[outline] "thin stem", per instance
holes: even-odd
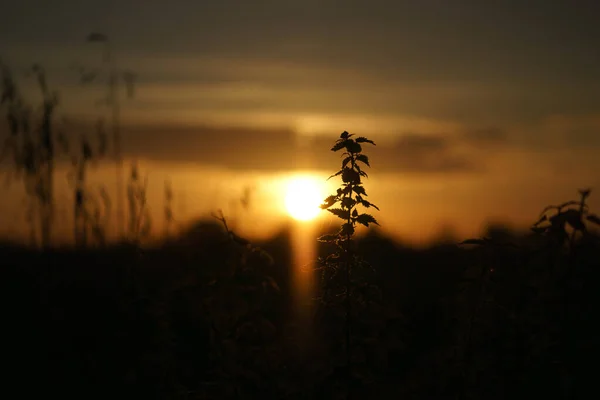
[[[347,229],[345,245],[344,249],[346,266],[346,296],[345,301],[346,313],[346,330],[345,328],[346,344],[347,372],[347,381],[348,387],[347,386],[348,399],[351,395],[350,385],[351,379],[351,300],[350,296],[351,292],[351,263],[350,244],[352,233],[349,229]],[[352,218],[351,216],[353,205],[348,208],[348,214],[346,222],[349,227],[352,223]],[[352,198],[353,188],[353,183],[349,181],[348,186],[350,188],[349,192],[345,194],[344,198]],[[350,152],[351,162],[351,168],[355,170],[355,155]]]

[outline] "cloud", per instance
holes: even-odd
[[[495,146],[506,144],[509,140],[508,132],[504,129],[497,127],[484,127],[486,128],[467,129],[460,137],[460,139],[472,145]]]
[[[282,130],[263,130],[247,128],[198,126],[192,128],[166,127],[136,127],[123,129],[123,149],[125,157],[142,158],[158,161],[192,163],[241,170],[275,170],[285,168],[294,163],[295,145],[295,135],[292,131]]]
[[[329,171],[339,168],[339,154],[334,154],[329,150],[338,135],[308,137],[298,136],[292,129],[259,129],[211,126],[200,126],[191,128],[159,127],[144,128],[140,127],[123,129],[123,148],[127,157],[172,162],[188,162],[237,170],[245,170],[278,171],[297,168],[306,168]],[[441,173],[474,172],[480,171],[484,166],[478,159],[457,151],[454,137],[441,135],[404,134],[397,142],[365,148],[366,153],[371,157],[374,170],[393,173],[397,172],[414,173]]]

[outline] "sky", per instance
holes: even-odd
[[[84,88],[77,83],[76,66],[101,67],[100,48],[83,40],[93,30],[109,35],[120,67],[137,73],[135,99],[123,101],[124,152],[130,157],[161,163],[177,162],[241,171],[254,170],[272,174],[297,166],[329,171],[338,161],[326,151],[343,129],[371,137],[379,144],[372,151],[373,173],[415,190],[414,204],[424,204],[418,187],[433,187],[454,206],[438,213],[465,214],[474,196],[497,215],[515,215],[523,203],[512,199],[518,195],[531,211],[545,206],[534,201],[557,202],[583,185],[595,186],[600,163],[595,155],[600,148],[600,24],[596,23],[600,6],[594,1],[504,1],[484,2],[471,0],[369,1],[294,0],[220,1],[125,1],[6,1],[0,12],[0,57],[18,71],[32,62],[42,62],[60,93],[64,112],[82,119],[101,112],[93,101],[102,93],[100,85]],[[431,205],[443,210],[440,201]]]

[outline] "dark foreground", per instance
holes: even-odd
[[[318,307],[312,318],[312,330],[294,320],[290,266],[289,237],[285,232],[260,246],[268,255],[230,242],[217,225],[203,224],[192,235],[159,248],[140,250],[132,246],[83,251],[59,250],[44,253],[11,246],[0,248],[1,313],[2,317],[2,397],[9,399],[57,396],[72,398],[208,399],[238,398],[313,399],[341,397],[349,384],[353,398],[472,399],[538,398],[542,399],[595,398],[600,394],[595,384],[598,367],[600,248],[593,239],[582,241],[570,253],[548,244],[538,252],[530,251],[529,242],[497,231],[500,241],[527,244],[526,251],[506,246],[464,248],[446,244],[419,251],[404,248],[374,233],[359,241],[359,249],[377,270],[375,277],[359,277],[365,290],[352,309],[352,373],[345,370],[343,314],[333,306]]]

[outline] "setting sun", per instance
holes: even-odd
[[[285,201],[285,207],[289,215],[296,220],[306,221],[314,219],[318,215],[320,211],[319,207],[323,199],[319,184],[313,179],[306,177],[300,177],[291,179],[287,187]]]

